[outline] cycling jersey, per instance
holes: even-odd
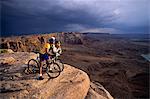
[[[61,55],[60,54],[62,53],[62,51],[61,47],[58,47],[58,48],[54,45],[52,45],[52,47],[49,52],[52,54],[50,55],[53,55],[57,57]]]
[[[47,48],[49,50],[51,46],[50,45],[49,43],[45,43],[43,47],[44,48],[41,48],[40,52],[41,54],[45,54],[46,53],[45,49]]]

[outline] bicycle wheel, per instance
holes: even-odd
[[[56,60],[55,63],[57,63],[59,65],[61,73],[63,71],[64,67],[64,65],[60,59]]]
[[[28,72],[33,73],[37,73],[39,70],[39,63],[34,59],[32,59],[28,61]]]
[[[48,64],[48,66],[46,68],[46,72],[50,78],[55,78],[59,76],[60,74],[60,68],[58,64],[56,63],[51,63],[53,64]]]

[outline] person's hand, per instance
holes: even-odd
[[[56,57],[60,56],[60,54],[58,53],[56,53]]]
[[[51,56],[50,53],[45,53],[49,56]]]
[[[62,44],[58,43],[58,46],[61,47],[61,45]]]

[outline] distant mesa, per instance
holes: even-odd
[[[42,44],[42,43],[47,41],[50,37],[54,36],[60,41],[61,41],[62,44],[83,44],[83,35],[80,33],[75,33],[73,32],[69,33],[71,32],[66,33],[62,32],[63,33],[52,33],[48,34],[34,35],[21,36],[9,37],[5,37],[7,38],[3,37],[1,38],[0,47],[0,49],[11,49],[16,52],[19,51],[29,51],[27,52],[38,50],[40,49],[40,44]]]
[[[94,32],[83,32],[83,34],[95,34],[106,35],[110,35],[110,33],[106,33]]]

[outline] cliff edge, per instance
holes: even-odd
[[[24,68],[28,66],[26,64],[28,60],[32,58],[36,58],[36,54],[32,53],[22,52],[14,52],[16,53],[12,53],[0,54],[0,81],[0,97],[5,99],[5,98],[9,99],[24,98],[45,99],[83,99],[87,98],[88,99],[93,97],[97,97],[97,99],[99,99],[99,97],[103,97],[100,99],[112,99],[112,97],[107,97],[111,94],[106,94],[108,93],[104,90],[103,90],[103,94],[95,92],[96,91],[90,88],[96,88],[94,84],[91,83],[89,78],[87,74],[84,72],[72,66],[65,64],[64,63],[65,68],[64,69],[61,73],[59,77],[50,80],[46,73],[44,75],[44,80],[40,81],[36,79],[37,75],[38,74],[34,75],[30,74],[28,75],[24,73]]]

